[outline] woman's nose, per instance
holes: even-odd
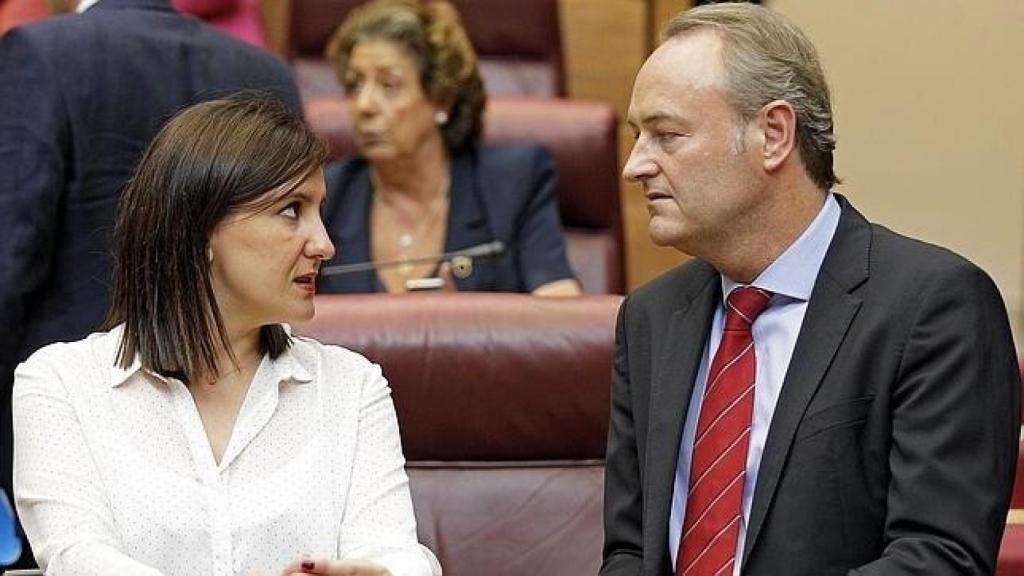
[[[324,260],[329,260],[333,258],[335,254],[335,248],[328,234],[322,221],[318,219],[318,221],[312,236],[306,245],[307,251],[307,256]]]

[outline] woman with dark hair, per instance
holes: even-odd
[[[43,347],[17,369],[13,399],[16,505],[37,558],[47,574],[112,575],[279,574],[440,575],[434,555],[418,543],[393,403],[379,368],[355,353],[290,334],[284,323],[312,318],[317,269],[335,253],[318,213],[324,201],[323,147],[281,103],[250,95],[202,103],[180,112],[156,135],[125,192],[115,232],[111,307],[103,330],[80,341]]]
[[[329,232],[341,249],[336,264],[398,262],[402,264],[359,274],[341,275],[323,279],[323,290],[336,292],[403,291],[420,279],[440,273],[452,289],[521,292],[545,295],[573,295],[580,292],[567,260],[557,206],[557,179],[552,158],[542,147],[531,145],[493,147],[479,145],[485,96],[474,53],[453,6],[444,1],[376,0],[352,10],[326,48],[349,97],[359,157],[330,167],[326,173],[330,198],[325,217]],[[449,269],[431,262],[417,264],[415,260],[497,240],[504,244],[506,252],[494,260]]]

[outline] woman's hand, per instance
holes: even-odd
[[[575,279],[569,278],[568,279],[556,280],[537,287],[532,291],[532,295],[546,297],[556,297],[577,296],[581,294],[581,289],[579,284]]]
[[[282,576],[392,576],[388,570],[373,562],[362,560],[343,560],[306,559],[294,561],[285,567]]]

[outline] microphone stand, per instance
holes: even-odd
[[[470,259],[490,257],[498,255],[504,251],[505,247],[501,241],[497,240],[477,245],[467,248],[443,253],[439,255],[428,256],[409,259],[403,259],[380,262],[374,262],[370,261],[351,264],[329,266],[320,269],[319,276],[329,276],[373,270],[385,269],[405,265],[412,265],[450,261],[462,258]]]

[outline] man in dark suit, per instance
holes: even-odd
[[[993,574],[1009,501],[1019,435],[1019,380],[1006,312],[997,289],[985,273],[959,256],[867,222],[844,197],[834,194],[832,117],[828,91],[814,48],[796,27],[767,9],[744,4],[716,4],[681,13],[665,30],[664,41],[638,72],[628,116],[637,138],[623,175],[642,184],[647,199],[652,240],[697,257],[635,291],[622,305],[619,320],[606,474],[604,576],[741,574],[779,576]]]
[[[9,495],[11,487],[10,395],[14,366],[40,346],[56,341],[80,339],[97,327],[104,315],[108,300],[109,240],[121,191],[146,146],[163,122],[176,111],[192,103],[244,89],[258,89],[275,94],[301,114],[299,95],[286,65],[276,57],[230,37],[193,18],[176,13],[168,0],[101,0],[79,14],[58,17],[11,30],[0,41],[0,227],[4,239],[0,243],[0,419],[0,477]]]

